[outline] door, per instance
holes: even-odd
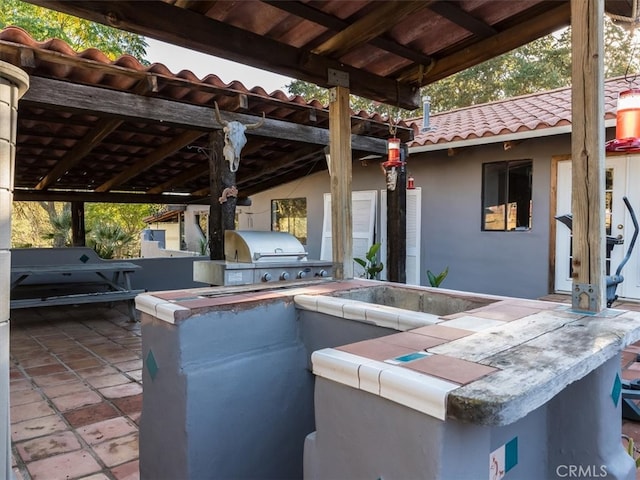
[[[640,180],[640,156],[634,155],[607,157],[605,165],[605,230],[607,237],[622,239],[624,243],[620,245],[613,245],[611,249],[607,249],[607,275],[613,275],[624,257],[632,237],[634,230],[630,215],[623,202],[623,196],[627,196],[637,214],[640,209],[640,195],[628,187]],[[571,234],[569,228],[559,221],[556,225],[556,245],[555,286],[557,292],[570,292],[572,287],[571,270]],[[620,297],[640,299],[640,285],[638,241],[632,255],[621,272],[625,279],[618,287],[616,292]],[[571,160],[558,162],[557,179],[557,201],[555,215],[562,215],[571,213]]]

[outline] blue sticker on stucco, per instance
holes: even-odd
[[[152,351],[150,349],[149,352],[146,358],[146,366],[152,380],[154,380],[159,369],[159,368],[156,361]]]
[[[622,387],[622,382],[617,372],[615,377],[613,386],[611,394],[614,404],[617,407],[620,398]]]

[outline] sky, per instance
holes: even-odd
[[[235,80],[242,82],[247,89],[261,85],[269,94],[276,90],[281,90],[288,93],[284,86],[293,80],[291,78],[265,71],[187,49],[148,38],[146,38],[148,45],[146,52],[146,59],[152,63],[162,63],[175,74],[184,69],[191,70],[200,80],[209,74],[215,74],[224,82],[228,84]]]

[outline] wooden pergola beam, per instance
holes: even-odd
[[[212,108],[111,90],[39,77],[32,77],[30,89],[20,102],[27,104],[42,106],[52,106],[62,109],[90,112],[95,115],[102,115],[127,120],[161,123],[187,129],[209,131],[222,128],[215,119]],[[329,133],[327,129],[312,126],[296,124],[286,121],[267,118],[260,128],[251,131],[251,135],[320,145],[329,145]],[[359,151],[382,154],[386,154],[386,140],[378,138],[354,135],[352,139],[353,148]],[[225,120],[238,121],[244,124],[257,122],[262,117],[233,112],[223,112]],[[402,134],[412,134],[408,130]]]

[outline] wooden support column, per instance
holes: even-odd
[[[72,246],[77,247],[81,247],[86,246],[86,234],[84,210],[84,202],[76,201],[71,201],[72,237]]]
[[[406,166],[403,162],[402,166],[398,167],[396,173],[395,186],[392,191],[389,180],[387,182],[387,279],[392,282],[406,283]],[[401,160],[405,163],[408,156],[408,149],[406,145],[401,145]]]
[[[571,0],[572,45],[572,175],[573,255],[572,259],[573,277],[572,307],[577,310],[599,312],[606,306],[604,200],[604,184],[605,178],[603,64],[603,32],[604,0]]]
[[[226,166],[224,162],[223,152],[224,142],[224,132],[221,130],[217,130],[210,133],[209,138],[209,156],[210,178],[210,191],[209,234],[210,260],[224,260],[224,236],[223,215],[222,206],[218,200],[223,190],[223,173]]]
[[[353,259],[352,190],[352,172],[351,129],[349,99],[349,88],[337,86],[330,89],[329,121],[331,176],[331,208],[332,230],[332,258],[334,271],[332,276],[336,279],[352,279],[354,274]]]

